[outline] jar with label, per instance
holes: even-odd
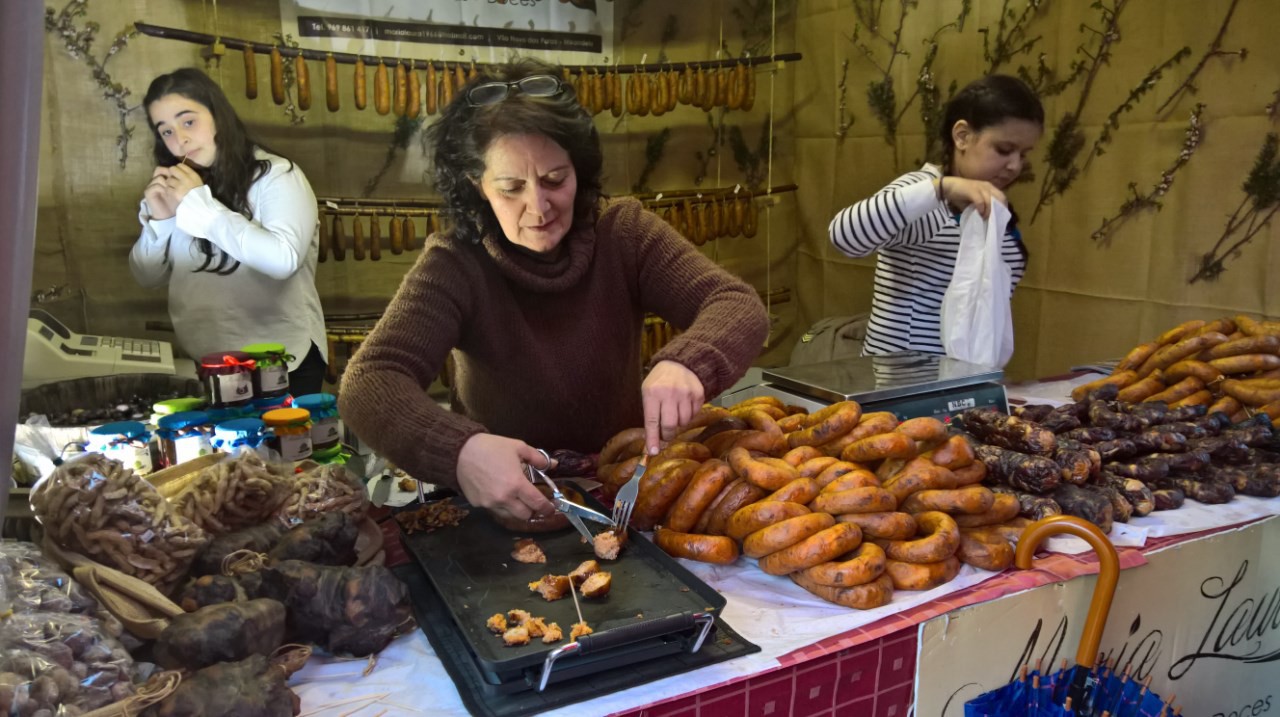
[[[209,404],[216,408],[249,406],[255,397],[253,383],[253,372],[257,364],[248,354],[237,351],[227,351],[207,355],[201,358],[198,372],[205,389]]]
[[[121,421],[102,425],[91,430],[88,437],[89,450],[118,461],[126,467],[130,468],[140,475],[151,473],[154,467],[150,444],[151,436],[144,424],[138,421]]]
[[[152,405],[153,413],[151,419],[151,425],[156,426],[162,417],[188,411],[195,411],[203,409],[206,405],[205,399],[201,397],[180,397],[156,402]]]
[[[310,412],[312,423],[312,439],[313,455],[330,450],[340,445],[341,433],[336,396],[328,393],[316,393],[297,397],[294,401],[294,407],[305,409]]]
[[[309,458],[312,454],[311,428],[312,424],[308,410],[297,408],[283,408],[264,413],[262,419],[269,429],[271,434],[267,439],[268,448],[280,461],[297,461]]]
[[[266,426],[262,420],[257,418],[238,418],[216,424],[214,428],[212,445],[217,450],[234,455],[246,451],[252,451],[258,453],[264,460],[270,458],[266,450],[265,441],[267,434]]]
[[[288,364],[294,357],[288,354],[283,344],[275,343],[257,343],[244,346],[241,350],[255,360],[256,365],[252,374],[252,379],[255,396],[260,398],[285,395],[289,392]]]
[[[213,426],[206,411],[187,411],[162,417],[159,422],[155,434],[160,447],[160,460],[165,467],[177,465],[213,452],[212,441]]]

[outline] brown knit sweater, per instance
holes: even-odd
[[[480,245],[460,245],[447,236],[432,235],[382,317],[346,369],[339,398],[341,416],[360,438],[415,478],[456,487],[456,462],[463,443],[476,433],[485,432],[520,439],[537,448],[595,451],[616,431],[642,424],[640,345],[644,312],[651,310],[684,331],[652,359],[677,361],[699,376],[709,400],[740,378],[760,350],[768,330],[767,315],[753,288],[708,260],[666,223],[631,198],[605,203],[595,226],[572,230],[552,257],[530,255],[503,239],[486,238]],[[430,401],[423,389],[435,378],[451,349],[455,359],[451,414]]]

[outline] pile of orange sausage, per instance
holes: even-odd
[[[726,409],[706,405],[674,441],[648,463],[632,518],[632,528],[655,531],[655,543],[672,556],[720,564],[733,563],[742,554],[757,559],[760,568],[771,575],[786,576],[813,594],[840,605],[868,609],[889,603],[894,590],[927,590],[954,579],[962,563],[999,572],[1012,563],[1014,541],[1027,521],[1018,518],[1019,501],[979,485],[987,473],[966,438],[948,435],[945,424],[933,418],[916,418],[901,423],[892,413],[864,413],[855,401],[840,402],[811,414],[770,397],[758,397]],[[636,470],[645,441],[642,428],[622,431],[608,441],[600,452],[598,478],[614,493]]]
[[[1172,408],[1188,405],[1209,405],[1209,413],[1222,412],[1239,422],[1259,413],[1265,414],[1280,427],[1280,322],[1260,321],[1241,315],[1209,321],[1189,321],[1171,329],[1153,341],[1135,347],[1120,361],[1112,375],[1074,389],[1072,399],[1079,401],[1092,391],[1104,385],[1113,385],[1120,389],[1118,399],[1125,402],[1165,402]]]

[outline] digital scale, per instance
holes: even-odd
[[[154,373],[172,375],[176,373],[171,343],[161,341],[92,335],[74,333],[64,324],[43,309],[33,309],[29,314],[25,346],[22,388],[26,389],[61,380],[122,374]]]
[[[728,406],[756,396],[774,396],[788,404],[802,406],[812,412],[839,401],[855,400],[863,407],[864,412],[891,411],[902,420],[929,415],[947,422],[956,414],[974,407],[992,407],[1006,413],[1008,409],[1002,370],[920,352],[902,352],[892,354],[848,358],[825,363],[761,370],[758,377],[742,382],[718,399],[717,404]]]

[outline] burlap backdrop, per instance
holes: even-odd
[[[1280,7],[1268,0],[1241,0],[1223,48],[1249,47],[1249,57],[1212,58],[1199,79],[1200,91],[1157,118],[1154,107],[1179,83],[1214,36],[1229,2],[1129,0],[1113,62],[1100,73],[1083,117],[1090,143],[1104,118],[1151,67],[1185,44],[1195,52],[1124,118],[1115,140],[1070,191],[1030,223],[1036,185],[1015,187],[1012,200],[1022,212],[1033,261],[1014,302],[1018,348],[1009,370],[1016,376],[1045,375],[1084,360],[1112,356],[1175,321],[1230,312],[1280,315],[1280,299],[1267,280],[1280,261],[1268,248],[1275,230],[1263,231],[1218,283],[1187,285],[1195,258],[1219,237],[1225,216],[1241,201],[1240,185],[1270,125],[1264,107],[1280,84],[1280,56],[1265,35],[1280,17]],[[772,106],[774,119],[772,183],[801,186],[763,214],[758,237],[710,242],[704,251],[760,289],[789,287],[792,301],[774,306],[775,327],[761,364],[783,363],[802,328],[821,317],[864,311],[869,304],[872,262],[847,260],[829,247],[825,227],[836,210],[886,184],[923,154],[917,109],[906,113],[895,154],[865,103],[865,87],[877,73],[850,41],[855,18],[848,0],[806,0],[777,23],[776,50],[804,52],[804,60],[760,75],[755,110],[727,115],[754,148]],[[47,305],[77,330],[142,337],[146,320],[167,320],[164,292],[138,289],[128,274],[127,253],[137,234],[137,201],[151,169],[151,137],[140,110],[129,115],[134,132],[125,169],[116,162],[117,117],[81,62],[71,59],[57,36],[46,37],[46,68],[35,289],[66,283],[72,297]],[[339,66],[344,109],[331,115],[317,99],[304,124],[294,126],[269,98],[266,57],[258,57],[260,98],[246,101],[240,53],[232,51],[214,74],[244,119],[265,143],[301,164],[318,195],[358,196],[383,164],[392,138],[393,118],[350,108],[350,66]],[[655,61],[661,52],[677,63],[713,58],[722,39],[733,55],[742,49],[741,1],[618,0],[620,62]],[[608,191],[624,194],[641,174],[648,138],[669,127],[672,137],[647,186],[655,190],[689,189],[701,169],[694,155],[713,144],[705,112],[683,106],[661,118],[598,118],[607,151]],[[1166,198],[1163,212],[1141,216],[1120,232],[1111,248],[1098,248],[1088,238],[1103,216],[1115,212],[1131,180],[1146,190],[1177,154],[1191,104],[1207,102],[1205,141]],[[413,255],[384,256],[381,262],[326,262],[317,275],[327,313],[378,311],[392,293]],[[213,33],[210,3],[89,0],[89,17],[104,27],[93,54],[99,58],[115,32],[134,20]],[[153,75],[201,62],[198,46],[141,36],[108,63],[108,70],[139,101]],[[963,32],[943,32],[936,70],[940,86],[970,80],[983,72],[981,27],[995,25],[1002,3],[976,0]],[[1045,10],[1030,28],[1049,64],[1065,71],[1078,43],[1080,22],[1096,25],[1096,13],[1082,0],[1043,0]],[[894,77],[900,100],[910,94],[928,36],[957,15],[961,0],[923,0],[908,15]],[[219,2],[218,32],[266,42],[280,28],[276,2]],[[425,164],[415,135],[407,151],[397,151],[374,197],[423,196]],[[727,145],[711,160],[704,187],[734,186],[743,176]],[[847,104],[856,121],[842,141],[835,137],[840,66],[849,59]],[[1046,102],[1050,125],[1077,99],[1075,88]],[[663,27],[669,15],[677,18],[675,38],[662,46]],[[897,3],[885,3],[886,32],[897,26]],[[320,87],[323,67],[312,62],[313,83]],[[457,49],[444,49],[441,59],[458,59]],[[1042,147],[1033,159],[1043,177]],[[871,43],[882,62],[884,45]]]

